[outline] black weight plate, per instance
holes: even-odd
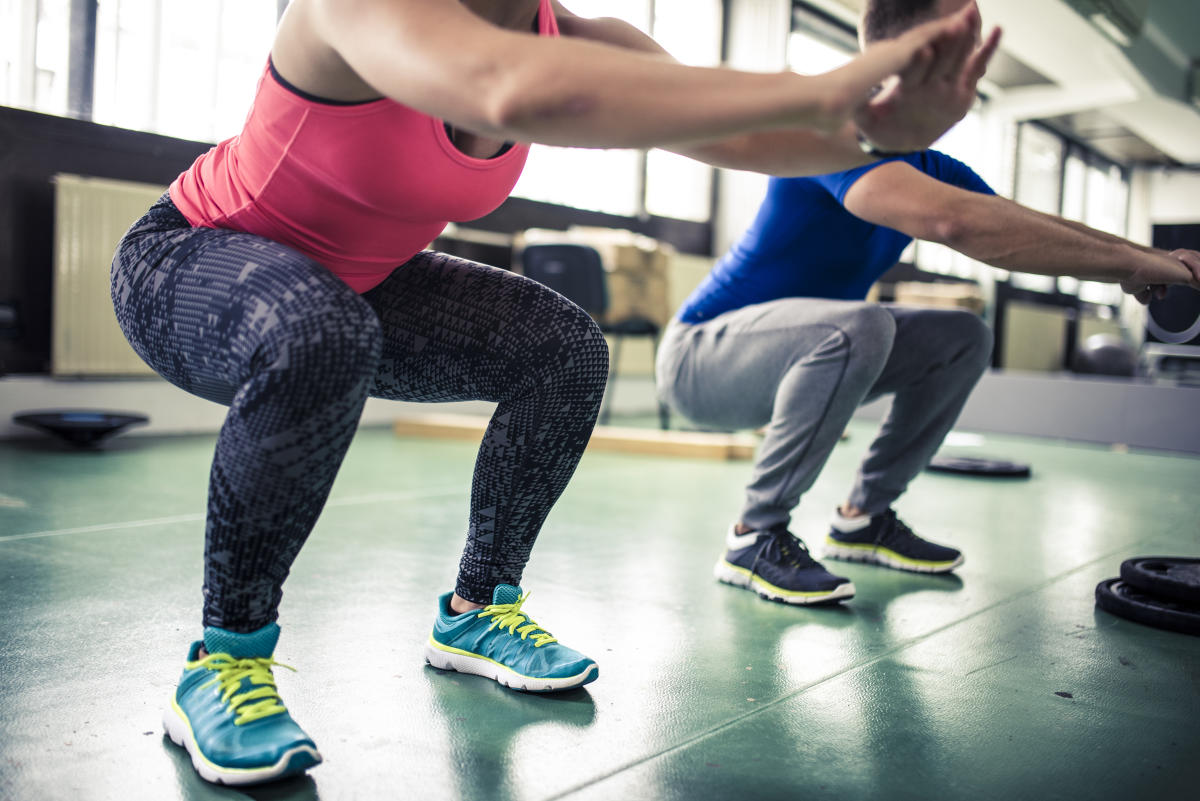
[[[975,457],[949,456],[937,455],[930,462],[926,469],[930,471],[966,475],[973,475],[989,477],[1024,478],[1031,475],[1030,465],[1004,460]]]
[[[1200,604],[1200,558],[1160,557],[1134,557],[1121,564],[1121,578],[1126,584],[1152,595],[1193,604]]]
[[[1118,616],[1153,627],[1191,634],[1200,634],[1200,606],[1178,602],[1148,595],[1125,583],[1119,577],[1100,582],[1095,589],[1096,604],[1106,611]]]

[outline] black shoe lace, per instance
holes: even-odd
[[[889,544],[898,545],[904,543],[924,543],[925,541],[915,534],[909,526],[899,519],[894,510],[889,509],[884,514],[884,519],[876,539],[876,545]]]
[[[811,555],[805,543],[794,535],[784,526],[778,526],[768,530],[769,538],[759,555],[759,559],[794,568],[805,568],[819,565]]]

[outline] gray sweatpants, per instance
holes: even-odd
[[[697,325],[672,321],[661,342],[656,367],[659,392],[665,402],[697,424],[728,429],[766,428],[739,521],[758,530],[789,520],[803,493],[813,484],[857,406],[879,396],[894,393],[893,406],[859,470],[848,502],[874,515],[887,509],[934,455],[990,360],[992,332],[978,316],[966,311],[922,309],[860,302],[788,297],[739,309]]]

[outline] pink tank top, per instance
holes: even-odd
[[[169,188],[172,201],[192,226],[232,229],[260,235],[298,250],[330,269],[357,292],[366,292],[435,239],[448,223],[475,220],[498,208],[514,188],[528,155],[528,145],[514,144],[495,157],[481,160],[460,152],[449,139],[444,122],[388,99],[348,105],[308,100],[279,82],[269,68],[260,79],[256,97],[241,134],[221,143],[199,157]],[[541,0],[538,15],[540,36],[559,35],[550,0]]]

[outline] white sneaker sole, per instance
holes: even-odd
[[[584,685],[598,678],[598,666],[593,663],[580,673],[570,677],[546,678],[526,676],[488,658],[455,650],[448,650],[430,637],[425,646],[425,661],[434,668],[481,676],[492,679],[504,686],[514,689],[531,692],[553,692],[573,689]]]
[[[316,749],[303,745],[288,749],[274,765],[250,769],[227,768],[216,765],[205,758],[196,742],[190,724],[173,698],[171,704],[164,714],[163,722],[167,736],[176,744],[186,749],[197,773],[208,782],[232,786],[248,785],[268,782],[290,775],[297,775],[322,762],[322,757]],[[292,764],[298,757],[305,767],[293,768]]]
[[[827,539],[823,548],[823,558],[880,565],[909,572],[928,573],[941,573],[950,572],[965,562],[964,557],[960,554],[953,562],[922,562],[903,557],[888,549],[871,546],[855,546],[836,543]]]
[[[829,591],[801,592],[788,590],[773,585],[747,570],[731,564],[721,558],[716,563],[713,570],[714,576],[718,581],[750,590],[765,598],[795,605],[810,605],[832,603],[852,598],[855,593],[855,586],[850,582],[844,583]]]

